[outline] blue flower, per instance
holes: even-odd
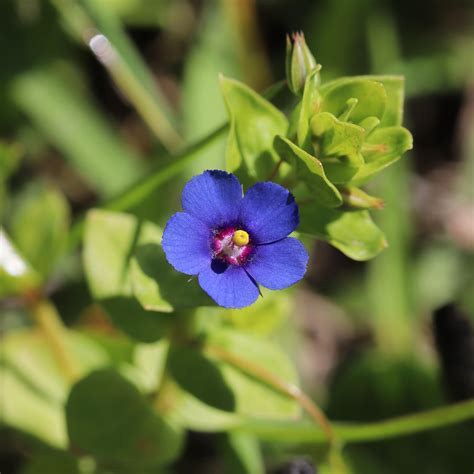
[[[249,188],[244,197],[238,179],[232,174],[213,169],[194,177],[185,185],[182,196],[182,206],[185,212],[178,212],[171,217],[164,230],[162,245],[168,261],[177,271],[190,275],[198,275],[199,284],[218,305],[228,308],[242,308],[255,302],[259,295],[258,284],[273,290],[283,289],[302,279],[306,270],[308,255],[302,244],[296,239],[287,236],[299,225],[298,207],[291,193],[280,185],[270,182],[260,182]]]

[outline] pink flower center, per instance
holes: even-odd
[[[244,245],[238,245],[235,241],[239,242],[240,238],[234,238],[234,234],[241,231],[233,227],[216,231],[214,234],[212,244],[212,249],[214,253],[214,257],[222,260],[230,264],[237,265],[241,265],[245,263],[253,248],[250,241]],[[241,237],[238,233],[236,237]]]

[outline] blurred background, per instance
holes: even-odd
[[[21,219],[22,202],[43,186],[52,187],[69,202],[73,219],[85,210],[120,193],[147,172],[167,161],[169,153],[210,133],[227,120],[217,81],[219,72],[241,80],[260,91],[284,77],[285,34],[301,29],[317,61],[323,65],[322,80],[357,74],[403,74],[406,79],[405,125],[414,135],[414,149],[380,177],[371,189],[386,201],[385,210],[376,216],[391,246],[370,263],[353,262],[325,243],[317,243],[305,285],[298,292],[296,305],[277,335],[296,361],[304,387],[323,404],[332,420],[375,420],[433,407],[455,400],[474,397],[474,47],[474,10],[472,1],[424,0],[291,0],[87,0],[2,0],[0,7],[0,213],[1,223],[22,245],[41,224],[33,212]],[[474,425],[466,424],[393,440],[351,445],[347,450],[355,473],[466,473],[474,470]],[[50,285],[49,291],[67,324],[84,320],[91,302],[77,258],[72,257]],[[223,456],[218,435],[190,434],[182,460],[169,472],[222,472]],[[0,446],[0,471],[4,474],[41,472],[29,466],[30,446],[3,429]],[[134,210],[138,215],[163,223],[178,202],[177,186],[165,185]],[[187,167],[188,175],[210,168],[224,168],[225,135]],[[308,449],[265,447],[270,472],[297,472],[283,462],[306,455]],[[27,323],[22,309],[1,301],[2,332]],[[108,48],[95,36],[99,29],[113,41],[126,63],[118,68],[111,65]]]

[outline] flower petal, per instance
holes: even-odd
[[[196,218],[186,213],[180,212],[173,215],[168,222],[164,230],[162,241],[162,246],[166,256],[167,261],[178,271],[190,275],[196,275],[203,269],[210,265],[212,252],[210,246],[211,233],[207,226]]]
[[[309,257],[303,245],[295,238],[289,237],[279,241],[269,244],[258,246],[254,249],[254,254],[245,267],[249,274],[261,285],[272,290],[277,290],[285,288],[292,285],[303,278],[305,273]]]
[[[232,174],[218,170],[208,170],[201,174],[192,178],[185,186],[182,195],[182,205],[183,209],[209,226],[215,228],[235,224],[239,215],[240,207],[242,199],[242,188],[237,178]]]
[[[256,184],[248,189],[243,199],[240,216],[240,220],[244,229],[251,234],[255,243],[260,244],[272,242],[276,241],[288,236],[299,225],[299,214],[297,205],[292,194],[285,188],[277,184],[270,182],[263,182]]]
[[[257,285],[249,276],[246,272],[243,267],[231,265],[219,260],[213,260],[212,264],[206,269],[199,274],[199,284],[215,301],[219,305],[228,308],[241,308],[250,305],[255,302],[259,295],[259,290]]]

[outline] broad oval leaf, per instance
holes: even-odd
[[[335,207],[342,205],[342,199],[341,195],[337,189],[326,176],[322,163],[315,157],[306,152],[284,137],[277,136],[274,143],[275,149],[281,158],[286,161],[296,170],[296,174],[298,178],[304,181],[312,193],[313,197],[324,206]]]
[[[181,450],[183,438],[182,431],[155,413],[149,403],[135,387],[116,372],[111,370],[98,370],[83,378],[73,386],[66,405],[67,429],[72,449],[78,449],[95,457],[100,462],[112,467],[132,470],[151,469],[157,466],[169,463],[177,458]]]
[[[132,280],[130,268],[132,259],[136,246],[140,244],[140,238],[150,232],[150,224],[141,223],[137,218],[131,215],[101,210],[92,210],[87,215],[85,228],[83,258],[86,277],[92,294],[102,305],[111,318],[113,322],[132,338],[146,342],[151,342],[160,338],[166,333],[169,319],[166,315],[160,313],[147,311],[141,306],[133,294]],[[161,270],[165,271],[173,271],[168,264]],[[157,231],[153,226],[151,232]]]
[[[325,112],[329,112],[338,117],[347,112],[348,102],[351,99],[357,99],[357,103],[353,107],[348,120],[354,123],[358,123],[367,117],[374,116],[380,119],[384,116],[387,100],[387,94],[382,83],[371,80],[368,78],[354,77],[352,78],[343,78],[332,81],[326,84],[320,90],[322,97],[321,111]]]
[[[385,248],[387,247],[387,243],[384,234],[375,224],[367,211],[357,211],[347,212],[325,208],[316,203],[300,206],[300,221],[299,231],[327,241],[346,255],[355,260],[361,261],[368,260],[374,257]]]
[[[285,135],[288,128],[288,122],[285,116],[267,100],[245,85],[237,81],[220,76],[221,88],[230,122],[230,128],[226,153],[227,170],[236,174],[245,186],[250,184],[256,180],[266,180],[272,173],[278,161],[278,157],[273,149],[273,140],[276,135]]]

